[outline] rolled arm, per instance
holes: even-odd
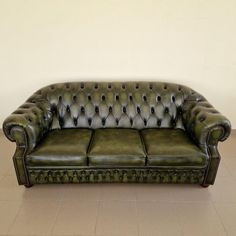
[[[185,101],[183,108],[183,119],[184,125],[187,131],[194,141],[200,145],[198,146],[217,145],[218,141],[223,141],[230,135],[231,129],[231,125],[229,120],[215,109],[208,101],[205,100],[201,101]]]
[[[34,102],[36,103],[28,102],[25,103],[21,106],[7,118],[3,123],[3,130],[7,138],[13,142],[16,142],[17,146],[26,148],[29,153],[37,144],[43,136],[48,130],[50,126],[52,118],[52,115],[47,101]]]

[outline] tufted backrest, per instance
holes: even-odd
[[[117,127],[124,128],[134,128],[138,129],[158,127],[163,128],[179,128],[184,129],[182,121],[182,105],[187,100],[199,100],[204,98],[188,87],[176,84],[156,82],[115,82],[111,83],[101,82],[73,82],[71,83],[63,83],[50,85],[38,91],[27,100],[31,103],[41,99],[49,102],[53,117],[51,125],[51,129],[62,128],[68,128],[83,127],[95,129],[98,128],[113,128]]]

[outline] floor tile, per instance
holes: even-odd
[[[171,201],[173,200],[173,196],[171,195],[170,191],[173,187],[173,185],[163,184],[139,184],[137,187],[137,201],[161,201],[166,202]]]
[[[169,236],[176,235],[174,236],[182,235],[179,219],[178,220],[176,209],[174,204],[172,203],[151,202],[137,202],[138,217],[139,225],[140,236]]]
[[[204,188],[197,184],[196,185],[184,184],[182,185],[174,185],[169,189],[169,193],[170,193],[173,199],[172,201],[175,202],[209,202],[211,199],[211,195],[209,194],[209,190],[208,188]]]
[[[25,189],[23,186],[19,186],[17,182],[16,176],[4,176],[0,181],[0,200],[12,201],[21,200],[24,193]]]
[[[236,215],[236,204],[224,203],[214,203],[216,210],[217,211],[220,218],[223,223],[224,226],[227,232],[228,236],[235,236],[236,234],[236,225],[235,221]]]
[[[136,191],[138,187],[137,184],[118,184],[114,183],[116,184],[105,184],[101,186],[101,201],[108,201],[112,200],[125,201],[135,201],[136,199]]]
[[[98,201],[100,200],[101,190],[101,184],[67,184],[69,185],[64,185],[64,187],[63,200],[68,201],[74,200],[81,201]]]
[[[214,207],[211,203],[188,203],[184,202],[186,203],[176,203],[177,214],[180,221],[181,227],[183,234],[184,235],[189,236],[187,235],[196,236],[222,236],[226,235],[226,233],[219,217]]]
[[[138,228],[137,211],[135,202],[131,201],[102,201],[104,202],[100,202],[98,214],[98,216],[96,228],[96,235],[111,236],[137,236],[138,234]]]
[[[0,235],[7,235],[7,233],[10,227],[13,223],[17,213],[19,211],[20,207],[20,203],[18,202],[12,202],[4,201],[0,201]]]
[[[217,175],[217,177],[214,185],[209,187],[208,190],[210,195],[213,202],[227,202],[236,203],[236,181],[235,181],[231,178],[218,177]]]
[[[235,181],[236,179],[236,170],[235,172],[236,164],[236,153],[235,156],[230,158],[225,158],[224,163],[223,163],[227,169],[229,173],[234,179]]]
[[[217,178],[222,178],[220,177],[227,178],[232,178],[232,176],[224,162],[221,161],[219,166],[218,169],[217,174]]]
[[[63,199],[64,194],[66,190],[64,185],[60,184],[44,184],[40,185],[34,185],[34,186],[30,188],[26,188],[21,186],[24,190],[23,194],[22,195],[23,200],[27,201],[28,200],[42,200],[51,201],[49,200],[55,201],[59,201]]]
[[[59,205],[60,203],[56,201],[47,201],[44,200],[40,201],[27,201],[23,203],[22,203],[21,207],[11,228],[8,234],[11,235],[40,235],[38,236],[46,235],[50,235],[51,233],[52,227],[55,221],[58,211]]]
[[[73,200],[75,201],[63,201],[60,209],[54,226],[52,231],[52,235],[94,235],[96,223],[98,207],[98,201],[77,201]]]

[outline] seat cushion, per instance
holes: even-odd
[[[207,163],[207,156],[194,144],[183,130],[179,129],[147,129],[141,131],[145,145],[147,153],[147,165],[152,166],[205,166]]]
[[[141,138],[137,130],[129,129],[96,129],[94,135],[88,155],[89,161],[89,165],[94,166],[108,166],[106,165],[115,166],[144,166],[146,157]]]
[[[40,144],[27,156],[26,161],[28,165],[33,166],[51,166],[49,165],[58,166],[87,166],[87,158],[86,154],[92,134],[92,131],[87,129],[63,129],[61,130],[54,130],[49,132],[42,140]]]

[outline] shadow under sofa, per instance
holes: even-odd
[[[35,184],[48,183],[131,182],[168,183],[196,183],[206,187],[214,182],[220,160],[220,155],[217,149],[218,142],[226,139],[230,133],[230,122],[210,105],[204,97],[186,86],[174,84],[157,82],[129,82],[119,83],[73,82],[50,85],[38,91],[4,121],[3,128],[5,134],[11,141],[15,141],[17,146],[13,159],[19,184],[24,184],[27,188]]]

